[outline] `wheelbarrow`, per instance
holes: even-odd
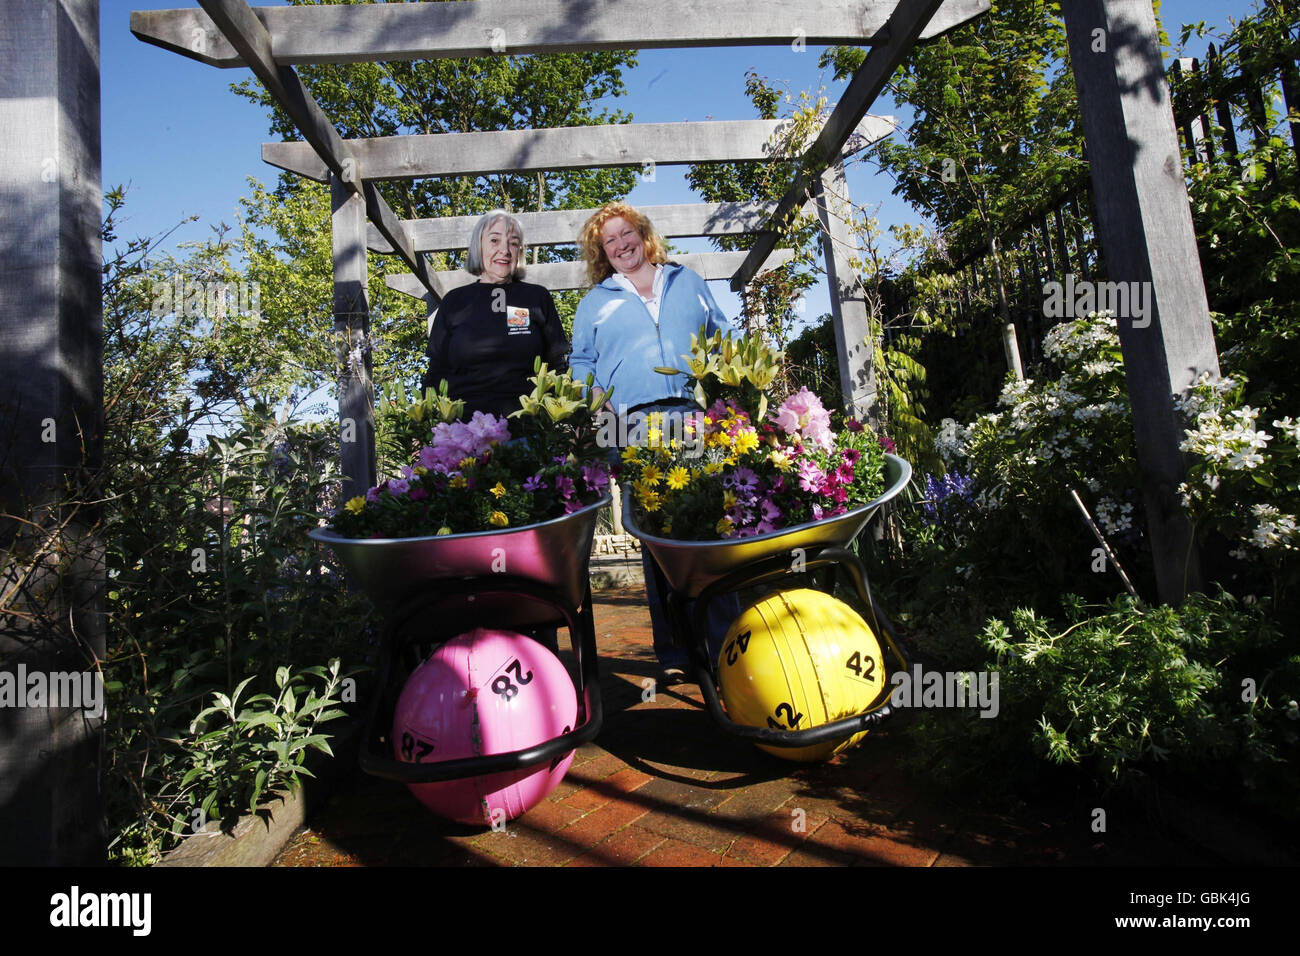
[[[827,591],[833,593],[838,576],[844,576],[872,617],[873,631],[883,642],[899,668],[906,670],[910,662],[897,643],[890,622],[871,596],[865,567],[849,547],[881,505],[900,494],[911,478],[911,464],[895,455],[885,454],[885,491],[872,501],[842,515],[765,534],[733,540],[709,541],[681,541],[653,536],[639,529],[631,503],[634,495],[623,493],[623,528],[641,541],[664,576],[668,587],[665,602],[674,642],[688,651],[691,676],[700,687],[709,714],[725,733],[757,744],[785,748],[799,748],[848,739],[871,728],[890,715],[889,697],[892,687],[887,680],[878,694],[862,712],[811,728],[792,730],[738,724],[728,717],[718,696],[716,663],[707,649],[709,605],[724,595],[753,587],[779,587],[798,574],[822,569]],[[686,612],[689,602],[694,601],[693,613]]]
[[[394,539],[356,539],[340,536],[328,527],[315,529],[308,536],[334,550],[353,581],[373,599],[382,618],[377,686],[365,721],[359,766],[368,774],[407,784],[431,783],[523,769],[557,760],[597,736],[603,722],[588,566],[597,515],[612,499],[608,496],[569,515],[522,527],[462,534]],[[577,665],[578,720],[574,729],[527,748],[506,753],[412,764],[395,759],[388,738],[398,695],[411,669],[435,647],[478,626],[516,631],[566,626]]]

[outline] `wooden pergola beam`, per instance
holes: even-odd
[[[834,0],[714,0],[703,10],[695,0],[660,0],[649,17],[641,6],[627,3],[578,4],[570,0],[469,0],[457,3],[436,2],[383,5],[329,5],[313,7],[259,7],[250,10],[268,37],[264,55],[283,65],[411,60],[615,49],[787,45],[797,40],[814,45],[881,43],[888,39],[884,28],[897,0],[868,0],[859,4]],[[129,28],[138,39],[218,68],[254,66],[246,51],[232,41],[217,17],[192,9],[132,11]],[[921,37],[932,38],[989,8],[988,0],[947,0]]]
[[[1148,309],[1142,314],[1118,315],[1117,320],[1159,598],[1171,604],[1204,586],[1194,526],[1179,503],[1178,486],[1186,478],[1186,462],[1180,447],[1186,425],[1174,408],[1174,396],[1185,395],[1203,372],[1218,377],[1220,368],[1185,181],[1180,146],[1164,70],[1158,30],[1150,0],[1073,0],[1062,7],[1095,201],[1097,232],[1105,260],[1105,280],[1147,290]]]
[[[807,201],[813,181],[840,153],[848,139],[941,5],[941,0],[900,0],[886,25],[889,40],[872,48],[854,75],[815,141],[806,151],[794,181],[780,201],[766,231],[760,234],[750,253],[731,280],[731,290],[739,292],[747,285],[779,239],[779,230],[793,212]]]
[[[558,291],[588,288],[585,263],[578,261],[530,265],[526,267],[525,281],[540,285],[551,291]],[[717,280],[729,278],[747,253],[741,252],[680,253],[672,256],[671,260],[694,270],[707,280]],[[425,300],[427,295],[420,283],[410,274],[386,275],[386,284],[390,289]],[[478,278],[463,270],[435,272],[435,278],[443,288],[449,290],[474,282]],[[788,249],[778,249],[773,252],[765,263],[765,269],[774,268],[792,259],[793,251]]]
[[[741,203],[706,203],[639,206],[638,210],[648,217],[658,233],[666,238],[744,234],[756,231],[765,224],[775,206],[775,201]],[[526,245],[562,245],[574,243],[582,226],[597,209],[585,209],[514,213],[522,225]],[[473,228],[480,216],[474,215],[411,220],[404,220],[403,224],[417,252],[464,250]],[[392,253],[391,244],[372,226],[368,234],[368,248],[375,253]]]
[[[212,23],[230,43],[304,136],[304,147],[312,152],[324,171],[320,181],[326,181],[332,172],[347,188],[362,195],[370,218],[432,295],[439,295],[425,258],[416,254],[398,218],[372,184],[363,182],[358,162],[292,67],[278,64],[273,55],[271,38],[262,22],[244,0],[198,0]]]
[[[634,166],[652,170],[654,166],[705,162],[782,160],[780,138],[790,127],[790,120],[722,121],[607,125],[396,136],[347,140],[344,145],[369,180],[409,179],[440,176],[480,176],[506,172],[527,172]],[[324,183],[332,169],[309,142],[263,143],[263,161],[282,169]],[[859,134],[852,147],[859,150],[890,134],[897,124],[892,117],[865,116],[865,108],[838,143],[842,150],[853,132]]]

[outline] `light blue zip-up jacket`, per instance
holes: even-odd
[[[613,403],[626,408],[673,398],[689,398],[687,374],[669,376],[654,371],[656,366],[685,369],[692,335],[706,324],[708,336],[719,330],[725,335],[732,327],[712,296],[704,279],[692,270],[671,262],[666,264],[657,325],[639,296],[621,286],[611,276],[590,290],[578,305],[573,325],[572,348],[569,363],[575,381],[584,381],[589,372],[594,374],[594,384],[606,390],[614,389]]]

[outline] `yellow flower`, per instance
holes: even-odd
[[[731,435],[726,432],[718,432],[716,438],[717,444],[727,448],[731,445],[732,439]]]
[[[424,476],[429,471],[425,466],[417,465],[412,469],[413,473],[420,476]]]
[[[448,535],[452,534],[452,529],[448,526],[441,526],[436,533],[437,536]]]
[[[494,487],[490,489],[490,493],[494,495],[498,500],[508,492],[500,481]]]
[[[647,437],[647,443],[649,447],[656,448],[661,447],[663,435],[662,429],[653,427],[648,430]]]
[[[704,465],[704,473],[711,476],[719,474],[723,469],[723,462],[710,462]]]
[[[724,500],[723,504],[724,508],[729,509],[735,507],[737,500],[735,493],[729,490],[724,490]]]
[[[497,527],[504,527],[508,525],[509,521],[508,517],[503,512],[497,511],[493,511],[490,516],[490,523]]]
[[[661,473],[657,466],[651,465],[645,468],[642,473],[642,480],[648,488],[658,484],[661,479]]]
[[[758,442],[757,433],[751,429],[746,429],[737,433],[734,439],[734,449],[739,455],[755,449],[758,447]]]
[[[677,466],[672,469],[666,477],[666,481],[669,488],[675,490],[679,490],[685,487],[690,481],[690,473],[684,466]]]
[[[460,470],[464,470],[476,464],[476,459],[471,456],[463,459],[458,463],[458,467]]]
[[[779,450],[773,450],[768,454],[768,459],[772,465],[780,471],[784,472],[788,472],[793,468],[793,463],[790,457],[786,452]]]
[[[649,514],[658,511],[662,503],[661,495],[657,492],[649,491],[639,496],[639,503]]]
[[[636,461],[638,453],[637,447],[629,445],[622,450],[621,457],[624,462],[632,463]]]
[[[734,528],[734,524],[730,518],[725,516],[716,523],[715,528],[716,533],[725,536],[730,534]]]
[[[346,502],[345,509],[354,514],[360,513],[364,508],[366,503],[364,496],[356,496]]]
[[[465,488],[467,484],[466,479],[462,476],[458,475],[450,479],[449,486],[456,489]]]

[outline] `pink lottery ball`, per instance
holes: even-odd
[[[535,640],[518,633],[479,628],[443,644],[413,672],[402,689],[395,711],[392,738],[397,759],[409,762],[447,760],[509,752],[533,746],[573,729],[578,715],[575,688],[561,660]],[[553,792],[573,760],[572,751],[557,760],[518,770],[436,783],[408,785],[413,795],[434,813],[465,824],[494,825],[520,816]]]

